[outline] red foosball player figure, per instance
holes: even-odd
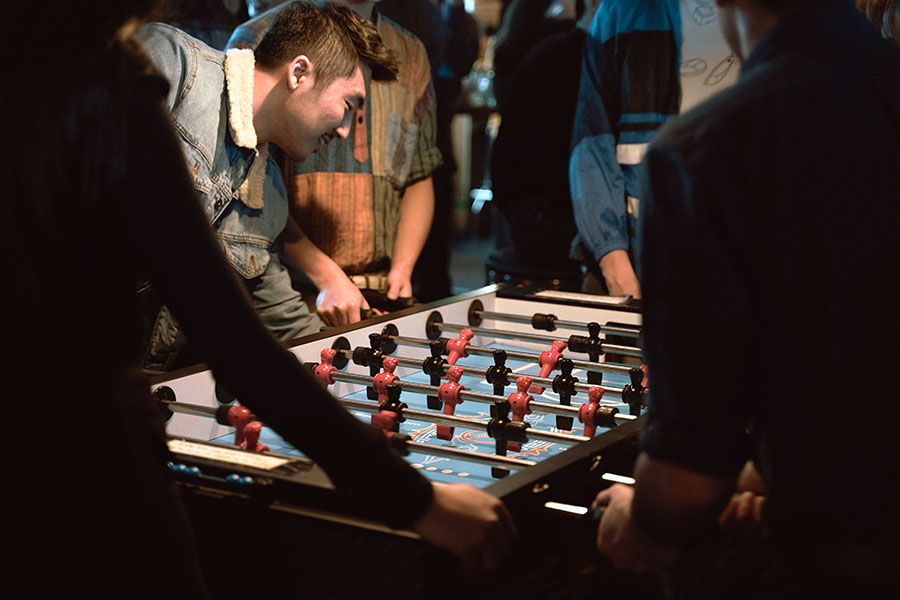
[[[399,376],[395,375],[394,371],[398,363],[398,358],[391,356],[385,356],[382,361],[382,371],[373,377],[373,382],[372,386],[376,390],[378,403],[383,405],[388,399],[387,386],[399,380]],[[375,415],[372,415],[371,420],[373,425],[377,425]]]
[[[446,347],[448,354],[448,363],[455,364],[459,357],[468,357],[467,347],[470,345],[470,340],[475,336],[471,329],[465,328],[460,331],[460,337],[454,340],[451,340],[446,343]]]
[[[259,442],[259,439],[262,427],[261,423],[257,421],[249,422],[244,429],[245,440],[241,447],[243,449],[261,453],[270,451],[269,447]]]
[[[545,379],[555,369],[558,361],[563,356],[562,353],[566,346],[566,342],[562,340],[554,340],[551,345],[551,349],[541,352],[537,363],[541,366],[539,376]],[[544,388],[540,386],[531,386],[530,392],[536,394],[543,394]]]
[[[438,396],[443,404],[443,414],[454,415],[456,406],[464,401],[459,396],[460,392],[466,389],[464,386],[459,384],[459,380],[463,374],[464,370],[459,366],[453,366],[448,369],[447,376],[449,380],[439,385]],[[437,431],[437,438],[444,440],[452,440],[454,433],[454,427],[445,425],[438,424],[436,427]]]
[[[227,415],[229,424],[235,428],[235,433],[234,444],[240,448],[245,442],[245,435],[244,431],[246,426],[251,421],[252,415],[250,410],[242,406],[236,405],[229,408]]]
[[[336,355],[336,350],[333,348],[325,348],[320,352],[321,362],[314,370],[314,375],[326,388],[335,383],[332,374],[337,368],[332,363]]]
[[[531,386],[532,378],[524,375],[518,377],[516,381],[517,391],[510,394],[507,399],[510,405],[514,421],[524,421],[524,416],[532,413],[530,406],[532,398],[527,391]],[[521,443],[509,441],[508,450],[516,452],[521,449]]]
[[[604,388],[597,386],[589,388],[588,395],[588,401],[580,406],[578,413],[578,418],[584,425],[584,437],[593,437],[598,426],[606,427],[610,428],[615,426],[615,415],[619,412],[617,408],[610,406],[601,406],[600,402],[604,393]]]

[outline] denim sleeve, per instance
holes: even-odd
[[[606,56],[598,30],[603,17],[602,5],[595,17],[583,51],[582,68],[572,139],[572,151],[569,164],[569,175],[574,216],[580,238],[597,260],[609,251],[628,248],[625,202],[624,178],[616,157],[617,134],[612,125],[618,122],[617,106],[613,99],[618,96],[619,83],[616,69],[603,66],[615,56]]]
[[[678,3],[671,0],[607,0],[597,9],[584,49],[577,110],[573,127],[569,172],[573,208],[580,239],[597,260],[610,251],[620,249],[634,251],[636,226],[639,215],[639,173],[644,149],[658,127],[678,111],[680,102],[680,82],[678,70],[681,31]]]

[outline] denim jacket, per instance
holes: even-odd
[[[247,50],[233,50],[223,53],[173,27],[154,22],[143,27],[134,37],[154,66],[169,82],[171,86],[166,100],[193,184],[216,237],[233,268],[246,280],[261,276],[268,266],[275,241],[284,228],[288,213],[286,193],[279,168],[265,145],[258,147],[252,119],[253,71],[253,53]],[[157,318],[149,344],[144,366],[151,369],[167,369],[185,340],[165,306]]]

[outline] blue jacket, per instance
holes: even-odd
[[[580,241],[589,255],[582,258],[595,263],[611,250],[621,249],[629,251],[635,268],[639,265],[639,249],[636,243],[641,194],[638,184],[643,154],[651,137],[666,120],[678,113],[681,93],[679,69],[681,38],[681,20],[678,0],[605,0],[594,16],[584,51],[577,109],[574,123],[569,171],[573,208]]]
[[[155,23],[144,26],[134,37],[155,67],[171,84],[166,102],[185,157],[188,170],[202,206],[231,265],[244,279],[261,276],[268,267],[275,241],[285,227],[288,211],[286,192],[277,163],[269,155],[267,146],[257,147],[256,133],[252,122],[253,56],[251,51],[234,50],[224,53],[214,49],[171,26]],[[165,309],[159,317],[151,337],[146,368],[166,369],[183,341],[171,316]]]

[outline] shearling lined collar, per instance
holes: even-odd
[[[247,177],[237,191],[238,199],[251,209],[262,209],[264,205],[263,193],[268,152],[268,145],[264,144],[261,148],[257,149],[258,140],[253,121],[252,103],[253,99],[253,77],[255,61],[252,49],[230,49],[226,53],[224,66],[229,108],[229,123],[234,142],[240,147],[258,151]]]
[[[237,145],[244,148],[253,149],[257,147],[257,138],[253,122],[252,102],[253,98],[253,75],[255,62],[252,50],[246,49],[231,49],[226,52],[225,61],[225,74],[229,108],[229,122],[234,140]]]

